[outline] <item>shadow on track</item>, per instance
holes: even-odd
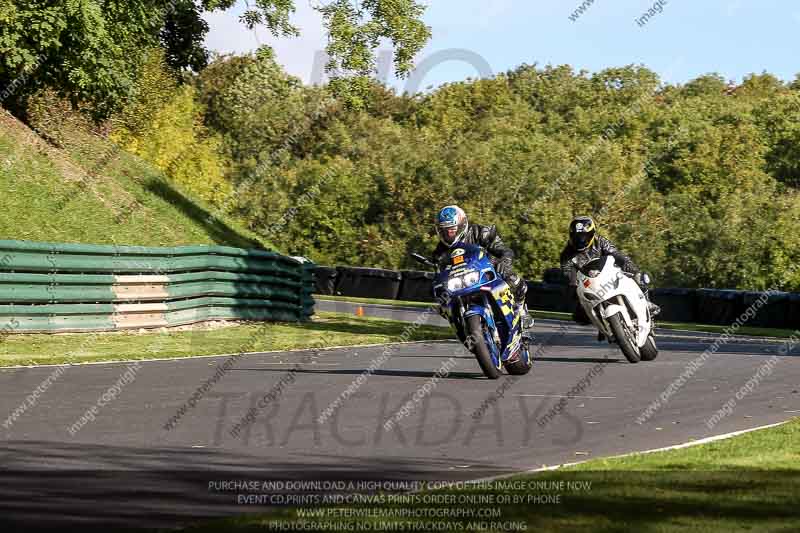
[[[268,511],[276,507],[267,505],[240,505],[236,496],[243,494],[310,494],[315,490],[297,490],[263,489],[263,482],[382,481],[454,480],[507,474],[511,471],[467,458],[417,459],[410,460],[382,457],[335,457],[335,463],[326,465],[312,456],[298,458],[297,462],[269,461],[264,458],[220,449],[192,449],[173,447],[116,446],[79,443],[32,441],[7,441],[0,446],[4,467],[0,472],[0,522],[6,531],[28,531],[45,527],[57,527],[69,531],[77,527],[82,531],[122,531],[131,528],[172,528],[202,519]],[[259,491],[225,488],[221,483],[258,481]],[[470,463],[469,473],[454,467]]]
[[[570,363],[609,363],[613,364],[622,363],[627,363],[627,360],[621,359],[596,358],[578,357],[551,357],[543,356],[534,358],[534,364],[538,361],[547,362]]]
[[[379,370],[370,373],[375,376],[380,376],[412,378],[432,378],[436,376],[436,371],[406,370]],[[360,375],[368,369],[348,369],[326,370],[313,370],[306,368],[294,369],[294,372],[298,374],[325,375]],[[478,371],[474,373],[462,372],[449,372],[448,374],[438,376],[442,379],[487,379]],[[239,371],[262,372],[269,372],[286,373],[287,369],[283,368],[237,368],[231,369],[231,372]]]

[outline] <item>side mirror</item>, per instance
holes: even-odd
[[[435,267],[434,263],[422,255],[415,252],[412,252],[410,255],[413,259],[419,263],[423,264],[430,267]]]

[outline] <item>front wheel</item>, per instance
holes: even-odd
[[[468,345],[471,351],[475,356],[485,376],[490,379],[498,379],[500,376],[500,371],[493,363],[491,355],[484,336],[484,325],[479,315],[470,315],[466,321],[466,330]]]
[[[655,360],[658,354],[658,349],[656,345],[654,337],[651,333],[648,337],[644,345],[640,350],[641,356],[641,360],[646,361],[650,361]]]
[[[532,365],[532,361],[529,348],[527,345],[527,341],[521,341],[526,344],[519,348],[519,356],[517,360],[512,362],[505,362],[505,368],[510,375],[524,375],[530,372]]]
[[[630,363],[638,363],[641,359],[640,351],[635,341],[633,333],[623,319],[620,314],[615,314],[607,319],[612,331],[621,350]]]

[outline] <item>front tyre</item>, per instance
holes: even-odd
[[[498,379],[500,376],[500,370],[494,366],[485,338],[483,321],[479,315],[472,315],[466,318],[466,331],[468,343],[468,347],[475,356],[485,376],[490,379]]]
[[[530,372],[532,365],[532,360],[528,346],[521,346],[519,350],[519,357],[516,361],[510,362],[506,362],[505,365],[506,371],[511,375],[524,375]],[[526,344],[527,344],[527,341],[521,341]]]
[[[634,335],[626,323],[622,318],[620,314],[615,314],[607,319],[618,344],[626,359],[631,363],[638,363],[641,359],[639,348],[635,342]]]
[[[651,333],[648,337],[644,345],[640,351],[642,361],[650,361],[655,360],[658,354],[658,349],[656,345],[654,337]]]

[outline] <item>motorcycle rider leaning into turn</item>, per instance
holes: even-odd
[[[660,308],[649,300],[648,293],[650,279],[648,275],[640,270],[628,256],[620,251],[611,241],[597,234],[595,221],[589,216],[577,216],[571,222],[569,228],[569,239],[560,256],[561,271],[569,281],[569,297],[571,302],[576,304],[573,320],[581,324],[589,324],[590,320],[577,298],[577,271],[579,267],[591,260],[608,256],[613,256],[617,265],[625,272],[633,275],[634,280],[642,290],[649,305],[651,316],[655,316],[660,312]],[[598,339],[603,341],[602,333]]]
[[[466,213],[456,205],[451,205],[443,208],[439,211],[436,222],[436,230],[440,241],[433,253],[434,262],[441,266],[449,262],[451,250],[454,244],[460,242],[479,245],[487,251],[495,260],[497,273],[510,287],[513,292],[516,305],[522,316],[522,328],[527,330],[534,322],[527,312],[525,301],[527,286],[525,280],[514,271],[513,266],[514,252],[501,239],[497,233],[496,226],[486,226],[475,224],[469,224]]]

